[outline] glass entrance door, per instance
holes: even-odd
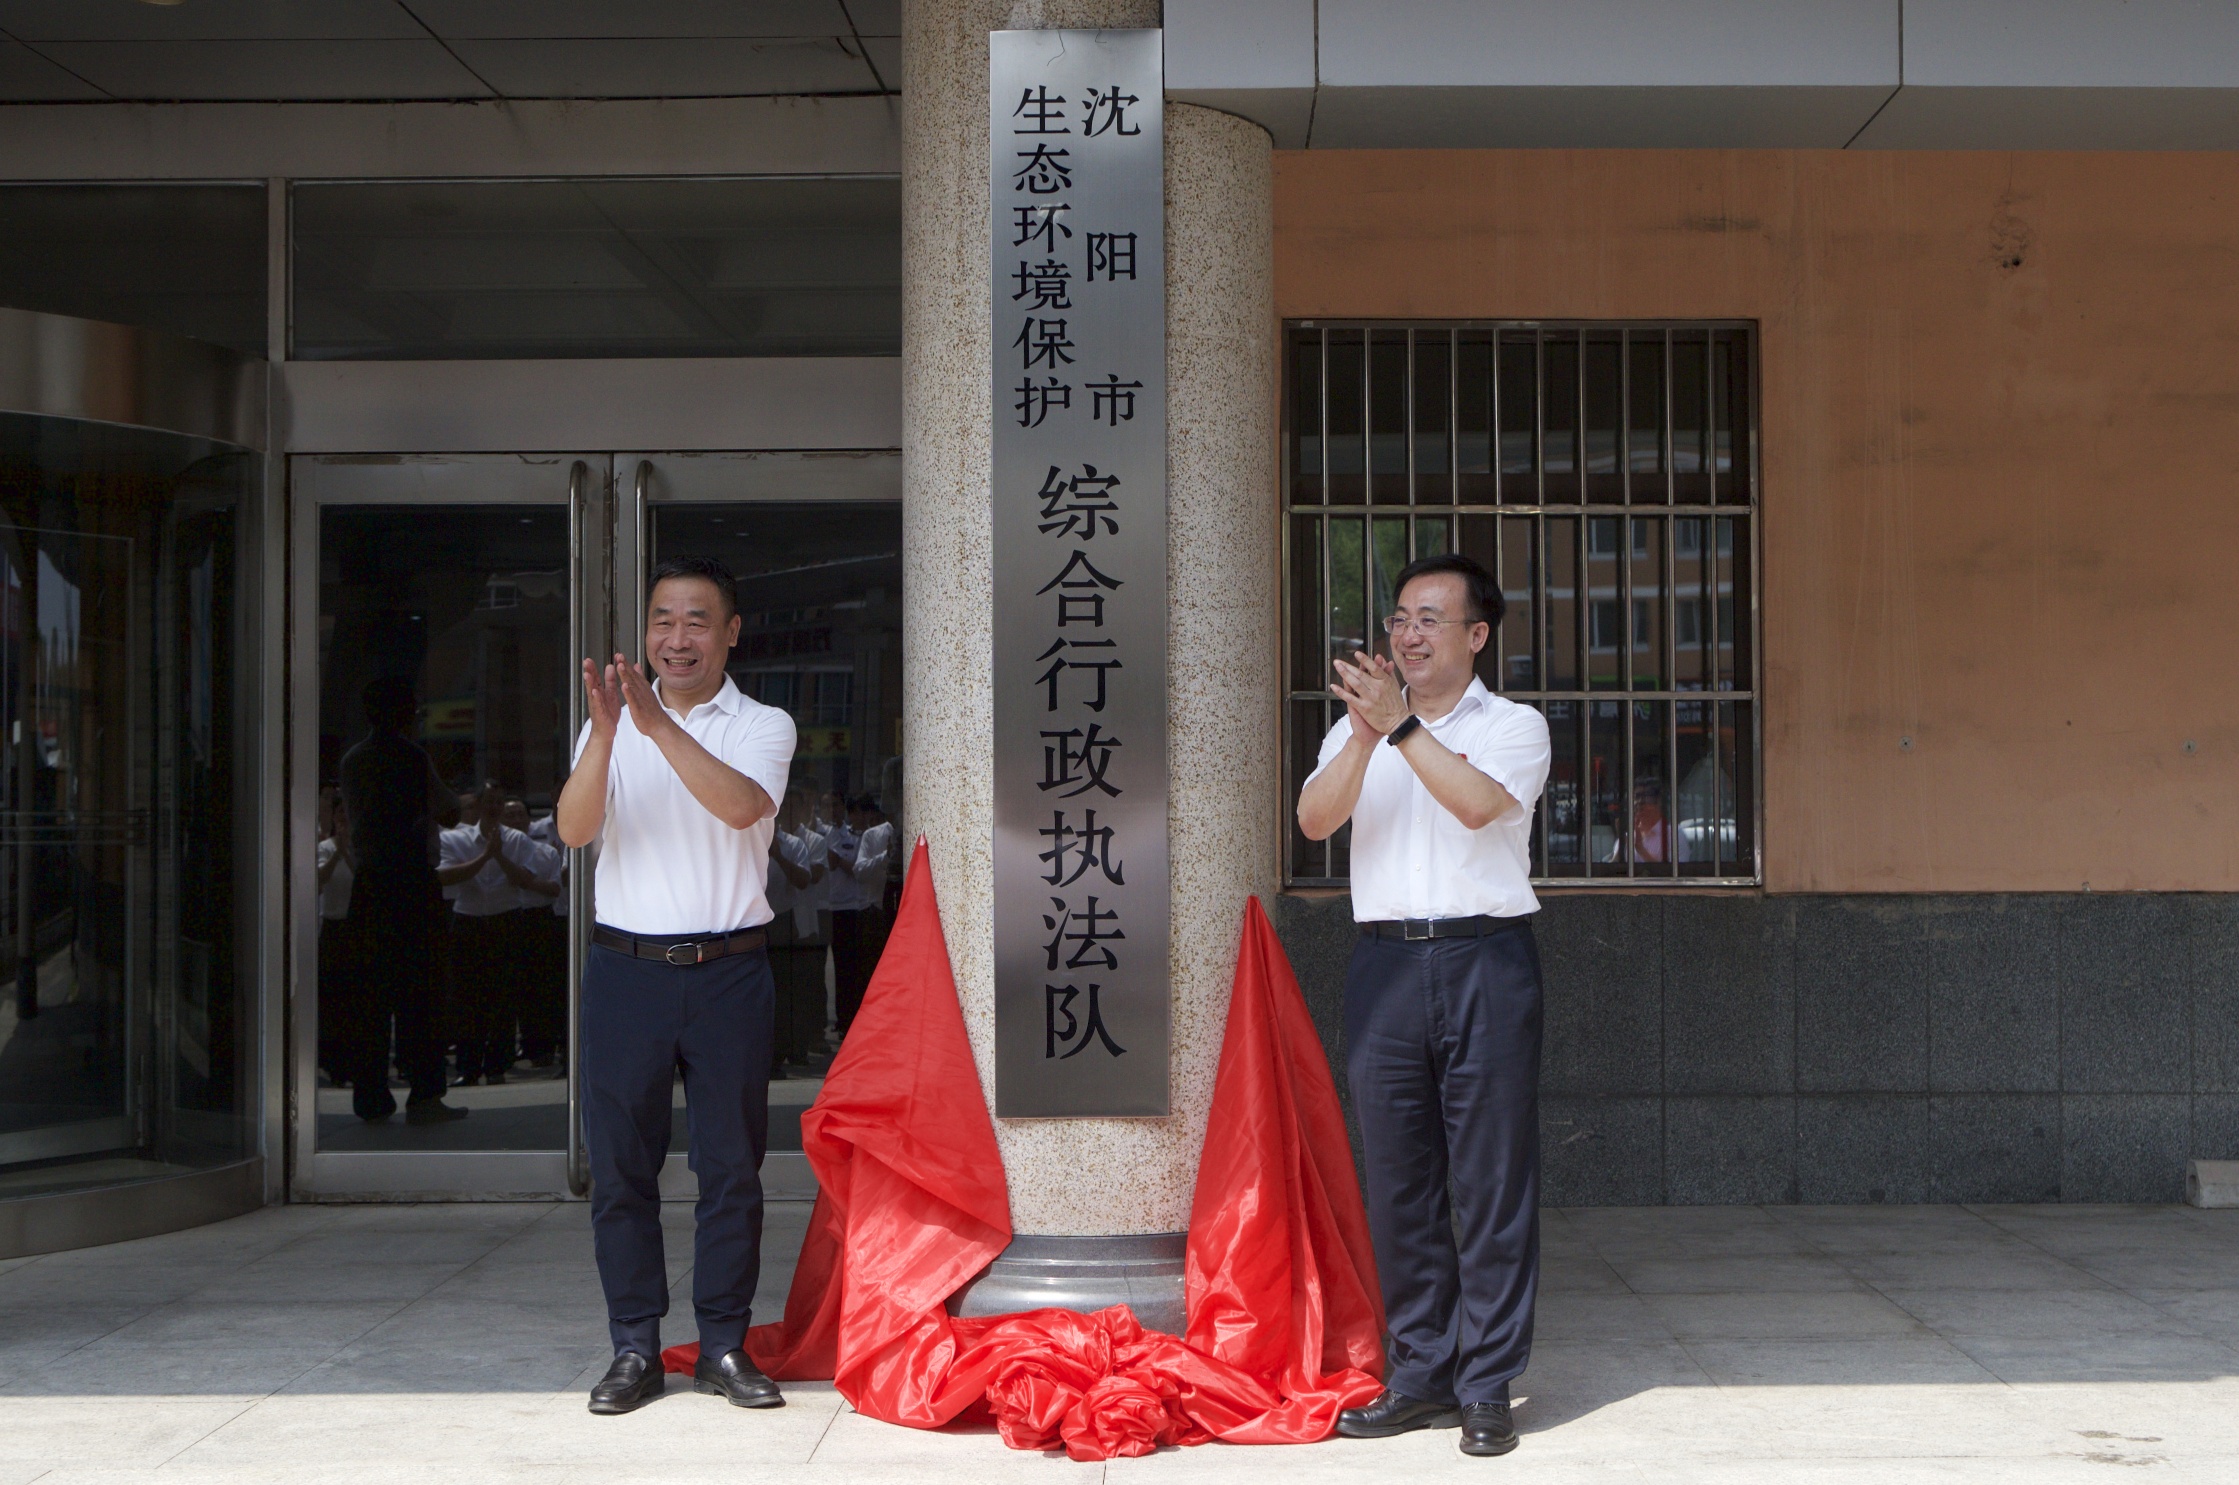
[[[296,1188],[305,1194],[558,1195],[582,1189],[570,1071],[576,882],[551,820],[582,714],[575,665],[594,627],[603,631],[609,458],[602,456],[300,458],[292,472],[297,518],[296,872],[297,900]]]
[[[570,1031],[591,910],[592,851],[558,853],[550,818],[583,718],[577,656],[641,653],[646,580],[654,561],[688,552],[717,556],[738,575],[743,632],[726,670],[745,693],[794,716],[800,741],[782,820],[792,872],[772,934],[782,1011],[765,1187],[775,1197],[813,1194],[798,1129],[879,951],[900,884],[902,841],[900,461],[892,453],[299,456],[292,465],[294,591],[291,871],[295,951],[293,1188],[301,1197],[581,1195],[586,1189]],[[691,1196],[680,1088],[664,1195]]]

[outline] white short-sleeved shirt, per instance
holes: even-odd
[[[859,911],[879,905],[884,886],[885,870],[884,857],[891,844],[891,826],[875,825],[859,835],[849,826],[843,825],[830,839],[827,849],[828,858],[847,861],[851,871],[830,870],[826,879],[828,905],[832,911]]]
[[[353,866],[348,858],[336,859],[340,854],[339,843],[332,837],[318,841],[316,852],[316,865],[323,869],[333,860],[334,866],[325,886],[319,889],[319,909],[322,919],[339,922],[348,916],[354,877]]]
[[[1499,783],[1520,806],[1473,831],[1437,802],[1399,750],[1381,741],[1373,752],[1351,820],[1351,899],[1356,922],[1525,915],[1539,908],[1529,881],[1530,823],[1551,763],[1549,733],[1541,712],[1495,695],[1474,678],[1461,700],[1442,718],[1422,724],[1439,742]],[[1324,740],[1313,780],[1342,751],[1353,729],[1349,716],[1341,718]]]
[[[792,910],[796,892],[790,881],[778,867],[778,863],[791,860],[789,834],[780,828],[773,834],[770,850],[770,866],[766,874],[765,899],[775,918],[788,916]]]
[[[776,824],[772,815],[741,831],[724,824],[695,799],[657,745],[638,730],[626,708],[616,727],[594,885],[596,923],[633,934],[675,936],[724,933],[765,924],[774,916],[766,898],[767,859]],[[784,797],[797,735],[790,715],[746,697],[727,675],[715,696],[678,719],[686,733],[718,759],[756,783],[774,802]],[[578,760],[591,732],[587,723],[574,748]]]
[[[464,916],[490,916],[527,907],[545,908],[553,899],[518,888],[493,860],[470,878],[443,890],[457,914]],[[559,853],[524,832],[500,826],[500,851],[507,859],[538,877],[549,881],[557,876],[560,864]],[[462,866],[481,857],[484,847],[479,826],[464,825],[444,830],[439,837],[439,868]]]
[[[863,832],[858,848],[855,879],[870,906],[882,905],[887,883],[894,867],[895,831],[891,822],[882,821],[873,825]]]
[[[825,896],[825,882],[817,881],[791,891],[791,910],[797,941],[815,940],[820,931],[819,908]],[[781,853],[798,868],[811,873],[822,860],[819,850],[821,839],[805,823],[799,834],[780,834],[779,845]]]
[[[532,840],[551,849],[563,868],[566,864],[566,848],[558,839],[555,815],[547,815],[535,819],[527,833]],[[529,908],[546,908],[556,916],[564,918],[568,915],[568,892],[563,878],[561,891],[549,899],[523,892],[523,905]]]

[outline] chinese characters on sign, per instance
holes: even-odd
[[[995,799],[996,1111],[1001,1117],[1154,1116],[1168,1113],[1168,864],[1166,720],[1166,474],[1161,33],[1157,31],[999,31],[990,35]]]

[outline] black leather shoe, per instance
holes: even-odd
[[[742,1349],[734,1349],[717,1360],[709,1361],[703,1356],[694,1367],[694,1387],[697,1392],[721,1396],[734,1405],[747,1408],[772,1408],[784,1406],[784,1400],[776,1383],[754,1365]]]
[[[427,1125],[443,1123],[467,1117],[471,1111],[467,1108],[451,1106],[443,1102],[440,1096],[424,1099],[408,1100],[405,1111],[407,1124],[412,1125]]]
[[[1517,1447],[1518,1436],[1513,1425],[1510,1405],[1504,1401],[1466,1404],[1462,1409],[1460,1450],[1465,1456],[1502,1456]]]
[[[1454,1428],[1461,1422],[1460,1412],[1454,1405],[1421,1401],[1387,1389],[1367,1406],[1343,1410],[1338,1416],[1337,1431],[1340,1436],[1351,1438],[1385,1438],[1425,1428]]]
[[[613,1415],[630,1412],[662,1395],[666,1377],[660,1365],[633,1351],[625,1351],[618,1355],[600,1382],[590,1391],[589,1410],[592,1414]]]

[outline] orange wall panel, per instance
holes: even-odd
[[[1282,317],[1750,318],[1760,325],[1766,858],[1768,887],[1782,891],[2225,890],[2239,887],[2239,310],[2239,158],[2218,154],[1320,151],[1276,155],[1276,299]]]

